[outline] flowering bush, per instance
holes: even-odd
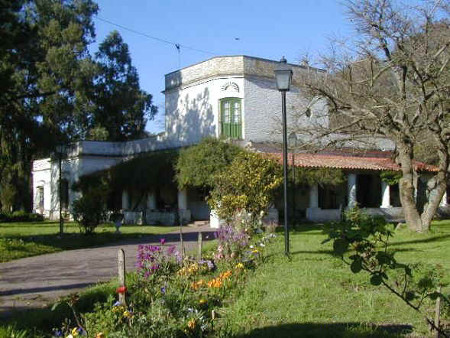
[[[167,275],[173,272],[181,260],[181,256],[175,245],[164,247],[165,240],[161,239],[162,246],[148,245],[138,245],[137,262],[137,271],[138,275],[144,278],[148,278],[154,275]]]
[[[176,246],[166,246],[165,240],[161,240],[160,245],[139,245],[137,257],[137,274],[129,277],[127,286],[121,286],[115,291],[127,294],[127,305],[115,301],[115,297],[111,296],[106,302],[96,304],[94,311],[82,315],[84,331],[71,332],[72,328],[63,332],[67,334],[78,335],[89,333],[89,337],[105,338],[118,337],[194,337],[214,335],[216,314],[224,304],[224,300],[243,286],[248,268],[254,267],[261,258],[265,245],[274,235],[266,235],[249,243],[249,236],[242,230],[236,230],[231,227],[226,227],[218,231],[219,248],[212,256],[199,261],[189,258],[182,260]]]
[[[224,259],[228,260],[233,259],[239,259],[242,255],[249,242],[249,236],[243,230],[239,230],[230,225],[225,225],[214,234],[218,241],[218,246],[217,251],[215,257],[217,259]]]

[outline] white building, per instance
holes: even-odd
[[[227,56],[213,58],[165,75],[165,133],[150,138],[126,142],[106,142],[84,141],[71,146],[67,158],[62,161],[62,198],[65,209],[70,210],[70,205],[79,195],[70,188],[81,176],[105,169],[137,156],[163,150],[174,149],[198,143],[202,138],[208,136],[233,138],[259,151],[280,154],[273,146],[267,149],[267,144],[281,143],[281,100],[275,84],[274,73],[275,61],[245,56]],[[343,169],[347,176],[346,186],[332,188],[313,186],[295,191],[296,213],[312,221],[321,221],[339,218],[340,209],[358,203],[372,213],[378,213],[395,218],[402,218],[395,187],[389,187],[380,180],[379,173],[384,170],[399,169],[389,158],[394,145],[386,140],[376,140],[376,148],[366,152],[322,154],[294,154],[296,166],[305,167],[330,167]],[[177,191],[169,176],[167,185],[156,191],[149,191],[146,196],[137,200],[132,191],[122,191],[121,207],[125,212],[127,222],[170,223],[175,220],[174,213],[180,209],[183,219],[208,219],[210,212],[200,191]],[[33,162],[33,175],[34,210],[51,218],[57,218],[59,211],[59,159],[44,159]],[[292,112],[310,105],[297,87],[306,69],[302,66],[291,65],[293,70],[293,84],[287,96],[287,110]],[[304,116],[296,122],[305,126],[317,124],[328,125],[328,118],[322,114],[317,114],[325,109],[323,101],[318,100],[311,108],[311,116]],[[446,195],[442,203],[443,208],[448,206]],[[288,115],[288,126],[294,121]],[[368,186],[371,193],[364,193]]]

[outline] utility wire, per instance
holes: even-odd
[[[212,55],[216,55],[218,54],[212,52],[188,46],[167,40],[160,38],[141,32],[116,23],[106,19],[96,16],[96,20],[97,19],[101,21],[112,25],[118,27],[135,34],[140,35],[153,40],[164,43],[169,44],[175,47],[178,51],[179,53],[181,47],[185,49],[199,52]]]

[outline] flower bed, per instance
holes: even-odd
[[[126,294],[126,303],[119,303],[114,295],[105,302],[96,304],[93,312],[85,313],[75,317],[77,325],[70,325],[68,319],[63,329],[55,330],[55,334],[71,337],[86,335],[90,337],[196,337],[212,335],[220,329],[221,310],[244,285],[248,271],[254,269],[262,262],[265,243],[275,236],[274,234],[258,235],[251,239],[247,232],[227,226],[219,230],[216,237],[218,242],[217,249],[201,260],[196,260],[190,257],[183,257],[175,246],[168,246],[163,239],[160,245],[139,245],[137,257],[137,272],[130,277],[127,286],[120,286],[115,293]]]

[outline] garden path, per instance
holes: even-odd
[[[72,250],[20,259],[0,264],[0,317],[6,317],[14,311],[44,307],[61,297],[82,289],[95,283],[107,281],[117,276],[117,253],[120,248],[124,249],[125,253],[127,272],[135,269],[137,246],[141,244],[159,244],[161,237],[166,239],[166,245],[179,244],[179,231],[164,234],[144,236],[138,240],[111,243],[100,247]],[[200,227],[183,227],[183,239],[186,251],[194,249],[197,244],[198,232],[204,232],[203,239],[214,239],[213,232],[215,230],[205,225]]]

